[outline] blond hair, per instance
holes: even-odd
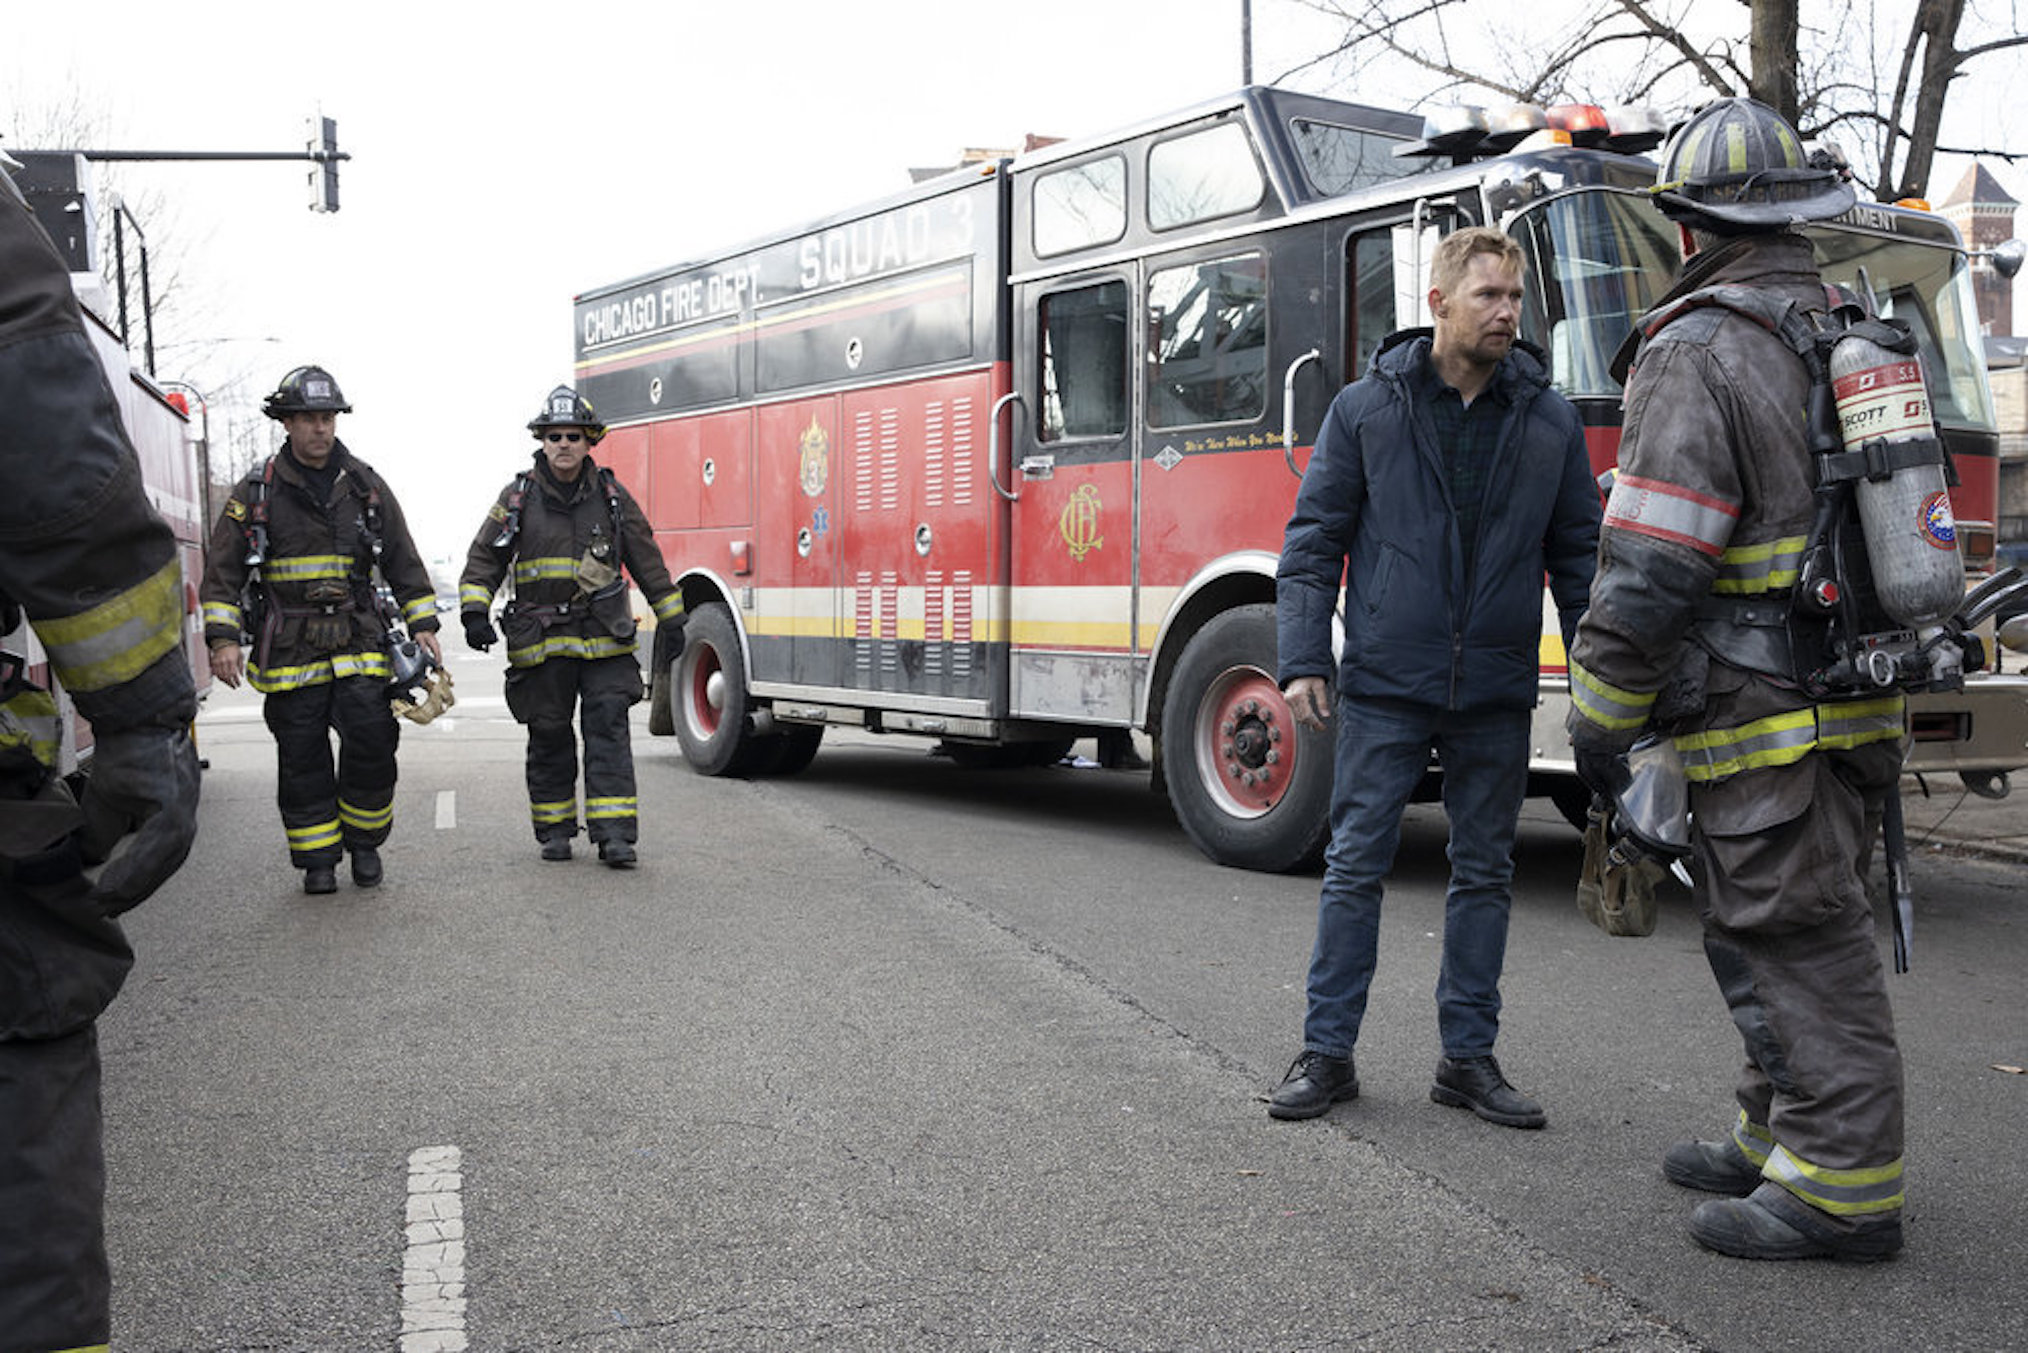
[[[1503,268],[1519,272],[1525,269],[1520,245],[1504,232],[1486,227],[1466,227],[1443,237],[1433,254],[1430,286],[1447,295],[1461,284],[1473,258],[1481,254],[1495,255]]]

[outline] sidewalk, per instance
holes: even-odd
[[[1955,774],[1902,779],[1902,799],[1906,834],[1912,857],[1937,847],[1951,852],[2028,864],[2028,772],[2012,776],[2012,791],[2003,799],[1991,800],[1969,792]]]

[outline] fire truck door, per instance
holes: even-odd
[[[1016,419],[1007,464],[997,468],[1012,496],[1009,703],[1013,716],[1128,723],[1136,705],[1136,543],[1139,467],[1134,374],[1143,340],[1138,331],[1138,273],[1129,269],[1023,286],[1017,292],[1014,387],[1026,403],[1028,416]]]
[[[842,651],[837,538],[839,407],[836,395],[762,407],[756,414],[756,502],[782,505],[780,511],[765,510],[756,525],[757,572],[766,579],[786,579],[786,586],[770,588],[757,604],[752,678],[814,687],[839,685]]]

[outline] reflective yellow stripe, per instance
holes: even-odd
[[[412,626],[417,620],[434,615],[436,608],[434,596],[416,598],[402,605],[402,615],[405,622]]]
[[[70,1349],[54,1350],[51,1353],[109,1353],[111,1345],[105,1344],[82,1346]]]
[[[653,611],[659,621],[669,621],[685,614],[685,606],[680,592],[672,592],[660,601],[651,604]]]
[[[1572,703],[1588,722],[1613,731],[1625,731],[1640,728],[1646,723],[1657,696],[1653,691],[1645,693],[1629,691],[1610,685],[1573,661],[1569,665]]]
[[[1904,1205],[1903,1161],[1899,1158],[1886,1165],[1859,1169],[1837,1170],[1811,1164],[1793,1155],[1787,1148],[1777,1144],[1763,1168],[1764,1175],[1820,1211],[1836,1216],[1859,1216],[1896,1210]]]
[[[574,823],[576,819],[576,799],[569,800],[531,803],[531,818],[537,825],[550,825],[561,822]]]
[[[634,651],[633,642],[613,639],[609,636],[586,637],[570,635],[547,636],[538,644],[509,650],[509,664],[518,667],[534,666],[551,658],[571,658],[587,660],[626,655]]]
[[[1720,559],[1719,571],[1712,585],[1712,592],[1730,595],[1756,595],[1793,587],[1799,575],[1802,554],[1807,544],[1805,537],[1790,537],[1753,545],[1726,549]]]
[[[346,825],[364,831],[371,831],[391,824],[393,810],[391,802],[387,807],[376,810],[362,809],[341,799],[338,804],[340,819]]]
[[[35,622],[33,627],[49,652],[51,666],[58,679],[72,692],[97,692],[132,680],[180,644],[182,625],[180,562],[173,560],[145,581],[90,609],[74,615]]]
[[[638,799],[631,796],[603,796],[586,798],[586,820],[619,818],[636,816]]]
[[[1752,1122],[1742,1109],[1732,1133],[1733,1140],[1744,1156],[1757,1167],[1762,1167],[1775,1147],[1775,1142],[1771,1132],[1767,1127]]]
[[[303,555],[268,561],[264,566],[269,581],[303,581],[323,579],[342,579],[349,576],[353,561],[348,557]]]
[[[329,659],[298,666],[264,668],[248,665],[248,680],[254,690],[264,693],[300,689],[328,683],[335,679],[362,676],[389,679],[391,672],[384,652],[338,654]]]
[[[202,621],[207,627],[216,625],[239,629],[244,629],[243,614],[241,608],[235,604],[216,602],[205,602],[202,609]]]
[[[459,595],[461,607],[476,606],[490,608],[493,594],[491,589],[479,584],[465,583],[460,585]]]
[[[339,821],[335,819],[307,827],[284,829],[292,851],[305,852],[340,844],[343,838]]]
[[[60,743],[60,726],[55,698],[51,693],[35,686],[20,691],[0,705],[0,749],[23,748],[43,767],[56,767]]]
[[[1734,728],[1706,730],[1677,737],[1674,742],[1683,758],[1686,776],[1692,781],[1715,782],[1747,770],[1792,764],[1816,749],[1842,750],[1901,737],[1905,726],[1905,701],[1898,695],[1870,701],[1841,702],[1773,715]]]
[[[517,584],[542,580],[571,579],[575,578],[576,560],[569,558],[545,557],[541,558],[517,559],[513,569],[513,576]]]

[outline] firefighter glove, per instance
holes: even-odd
[[[685,644],[684,629],[687,617],[679,614],[674,618],[660,622],[655,631],[653,660],[657,671],[665,672],[670,669],[683,652]]]
[[[489,650],[500,638],[487,613],[476,611],[466,613],[463,617],[463,625],[468,646],[477,651],[484,652]]]
[[[147,898],[178,869],[187,855],[196,834],[200,779],[197,754],[187,725],[142,725],[126,729],[97,731],[92,766],[81,803],[84,821],[79,843],[86,866],[98,866],[91,896],[108,916],[118,916]]]
[[[1631,774],[1625,755],[1599,748],[1580,747],[1574,748],[1577,773],[1581,781],[1597,797],[1610,804],[1617,801],[1619,795],[1631,781]]]

